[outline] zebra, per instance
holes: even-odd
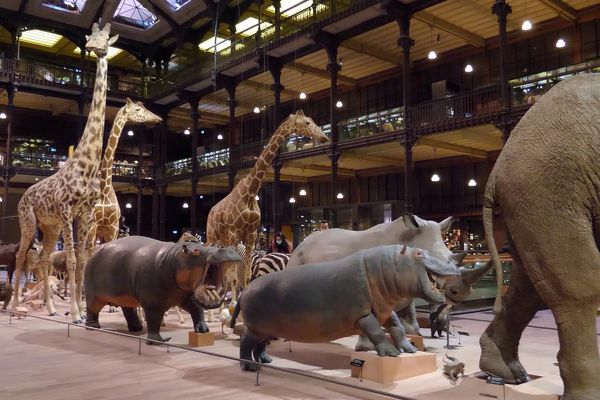
[[[275,272],[283,270],[286,266],[289,260],[290,256],[289,254],[281,253],[270,253],[258,258],[257,258],[255,263],[254,258],[253,259],[250,282],[264,275]]]

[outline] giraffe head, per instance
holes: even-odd
[[[98,23],[94,23],[92,29],[91,35],[86,35],[86,49],[94,52],[98,58],[106,56],[108,52],[108,48],[117,41],[119,35],[116,35],[110,38],[110,28],[112,24],[108,23],[100,30]]]
[[[127,119],[127,123],[144,123],[157,124],[162,122],[162,118],[148,110],[141,102],[134,102],[127,97],[125,106],[123,106],[123,110]]]
[[[305,116],[302,110],[298,110],[295,114],[291,114],[284,123],[288,123],[286,135],[293,134],[299,136],[304,136],[313,139],[320,143],[325,143],[329,141],[329,139],[315,123],[310,117]]]

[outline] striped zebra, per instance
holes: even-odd
[[[291,255],[282,253],[270,253],[256,259],[256,261],[253,260],[250,280],[252,281],[264,275],[274,272],[280,271],[285,269]]]

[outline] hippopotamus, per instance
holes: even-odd
[[[135,308],[141,306],[146,316],[148,328],[148,339],[159,341],[167,341],[159,333],[164,313],[173,306],[179,306],[190,313],[196,332],[208,332],[208,327],[204,321],[202,308],[217,308],[222,304],[225,294],[223,286],[224,262],[241,262],[239,256],[232,247],[213,247],[191,242],[183,243],[164,242],[141,236],[130,236],[106,243],[97,250],[87,263],[84,282],[87,301],[87,311],[86,326],[99,328],[98,316],[101,309],[106,305],[121,306],[130,332],[138,332],[143,329]]]
[[[266,343],[273,337],[280,337],[299,342],[325,342],[356,334],[365,334],[375,345],[378,356],[399,356],[399,350],[386,340],[381,325],[387,328],[397,346],[404,338],[401,334],[401,324],[393,312],[393,308],[399,298],[418,297],[434,303],[444,302],[444,296],[435,286],[443,287],[445,279],[459,272],[451,261],[435,258],[427,251],[402,245],[383,245],[360,251],[337,260],[304,265],[302,268],[293,268],[266,275],[251,282],[236,305],[230,326],[235,326],[236,317],[241,311],[246,328],[240,342],[240,358],[246,360],[267,363],[271,361],[265,350]],[[255,370],[256,364],[241,361],[242,370]]]
[[[3,302],[2,310],[6,310],[9,302],[12,297],[13,290],[11,284],[7,282],[0,282],[0,302]]]

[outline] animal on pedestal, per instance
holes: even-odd
[[[446,352],[443,359],[444,364],[443,369],[443,374],[445,375],[453,381],[457,381],[460,375],[464,376],[464,372],[465,364],[454,357],[450,356]]]
[[[430,315],[430,322],[431,338],[435,338],[435,334],[437,331],[438,337],[443,337],[442,332],[446,332],[446,334],[449,334],[448,329],[448,323],[449,313],[451,309],[451,306],[447,304],[437,305],[435,312],[434,310]]]
[[[8,282],[0,282],[0,301],[4,302],[2,309],[2,310],[6,310],[7,308],[8,303],[9,303],[12,296],[13,290],[11,284]]]
[[[239,268],[236,281],[241,287],[245,287],[250,277],[250,260],[254,247],[261,218],[260,209],[255,198],[261,187],[265,174],[272,164],[285,140],[292,134],[308,137],[322,143],[327,142],[328,138],[316,124],[300,110],[293,114],[289,115],[280,125],[271,137],[249,174],[238,182],[230,193],[210,210],[207,222],[207,243],[228,246],[235,246],[241,242],[246,246],[245,258]],[[235,301],[237,295],[235,288],[233,292]]]
[[[91,106],[86,125],[80,141],[73,154],[55,174],[35,184],[26,190],[18,204],[18,214],[21,233],[21,242],[16,261],[17,277],[22,270],[27,250],[37,226],[43,233],[43,246],[40,256],[40,262],[45,284],[45,302],[49,315],[56,315],[48,283],[49,256],[61,232],[64,238],[71,292],[70,311],[73,322],[82,323],[81,315],[83,311],[82,288],[83,269],[87,260],[87,248],[88,228],[92,222],[94,206],[100,193],[100,182],[98,175],[101,162],[102,140],[104,130],[107,88],[107,56],[109,46],[115,43],[118,36],[109,37],[110,24],[106,24],[102,30],[94,23],[91,36],[87,37],[86,49],[94,52],[97,57],[96,75]],[[13,307],[17,308],[19,301],[19,283],[17,279],[13,297]],[[77,222],[78,254],[76,259],[74,243],[73,221]]]
[[[488,245],[496,268],[499,293],[502,282],[502,270],[493,234],[492,211],[497,202],[501,209],[508,235],[513,260],[510,285],[502,300],[496,303],[496,315],[480,339],[481,351],[480,368],[513,383],[526,382],[529,377],[519,358],[519,342],[524,329],[544,304],[550,308],[556,321],[560,346],[558,357],[560,373],[564,384],[563,400],[600,400],[600,359],[597,336],[597,309],[600,304],[600,161],[600,74],[580,74],[556,84],[529,109],[512,132],[494,166],[487,183],[484,197],[483,220]]]
[[[89,257],[96,242],[98,240],[104,243],[118,238],[121,213],[118,201],[112,182],[114,158],[121,134],[126,124],[159,124],[163,119],[151,112],[140,102],[134,102],[127,98],[126,104],[119,109],[113,123],[103,156],[100,168],[100,196],[94,207],[94,214],[93,223],[89,230],[88,246],[90,249]]]

